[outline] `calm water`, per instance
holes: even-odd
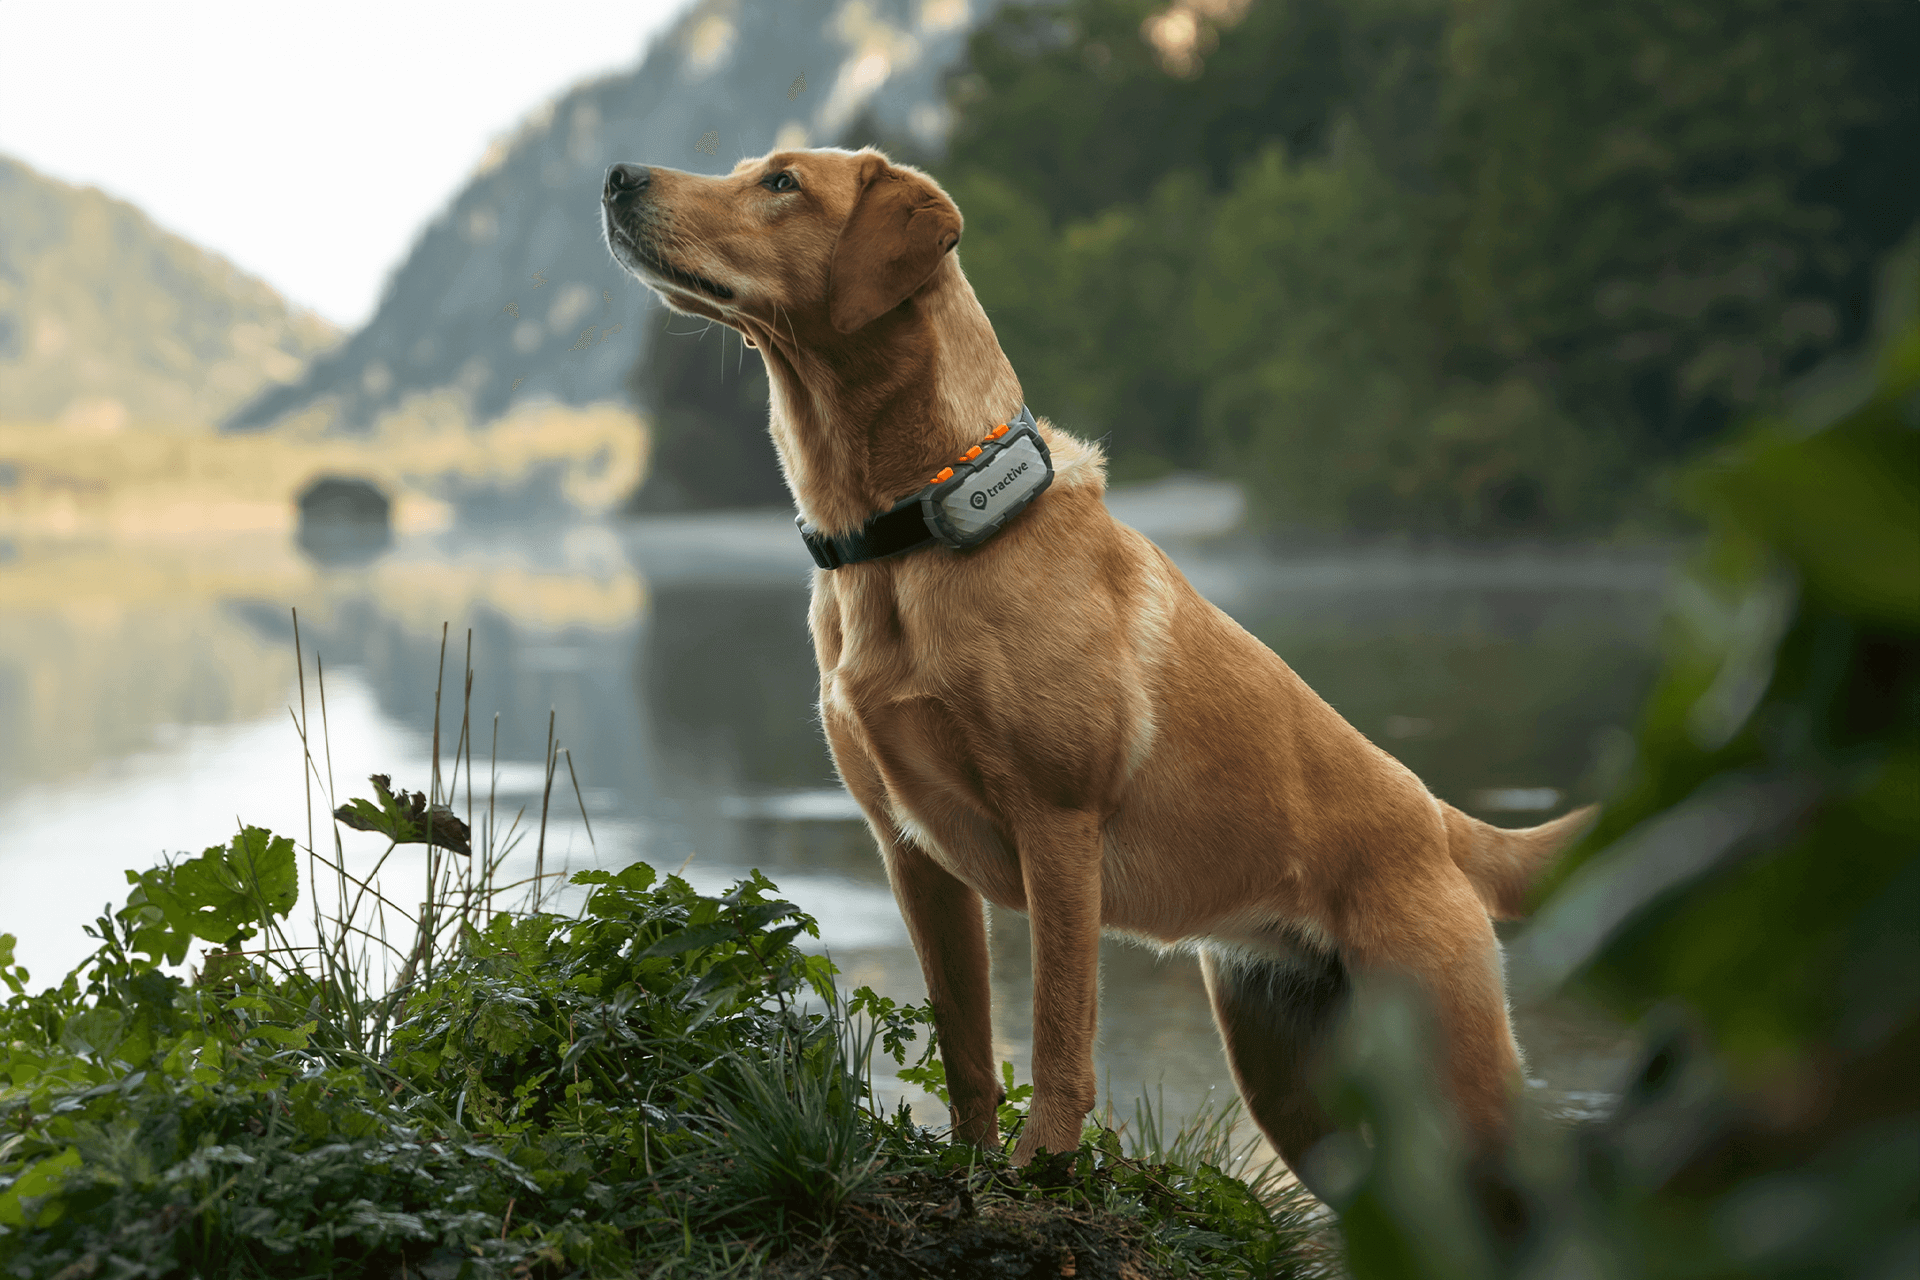
[[[227,839],[239,821],[306,838],[308,801],[290,708],[298,705],[291,608],[299,609],[310,723],[320,725],[314,654],[325,664],[330,765],[343,800],[377,770],[413,788],[425,786],[442,623],[450,623],[446,721],[453,725],[469,628],[482,781],[497,711],[500,806],[508,812],[536,799],[550,709],[577,771],[592,838],[569,791],[549,820],[547,853],[578,867],[647,860],[711,890],[758,866],[821,922],[823,939],[850,983],[919,998],[919,974],[869,837],[836,783],[812,707],[816,681],[805,624],[809,564],[786,516],[775,513],[403,541],[365,567],[324,569],[281,539],[213,539],[133,546],[75,542],[0,544],[0,920],[38,980],[53,980],[89,950],[80,926],[125,894],[123,869]],[[1626,730],[1650,674],[1665,565],[1601,552],[1380,552],[1277,558],[1186,537],[1232,519],[1220,493],[1172,488],[1117,497],[1121,516],[1162,540],[1199,588],[1276,649],[1355,725],[1410,763],[1442,797],[1514,826],[1603,791],[1624,760]],[[1141,1086],[1164,1082],[1166,1103],[1181,1111],[1229,1084],[1194,964],[1111,943],[1105,948],[1100,1068],[1125,1114]],[[1615,1083],[1625,1050],[1620,1035],[1596,1016],[1562,1005],[1516,1012],[1539,1089],[1576,1108]],[[1002,912],[993,919],[998,1048],[1025,1072],[1030,985],[1024,920]],[[387,883],[397,898],[418,897],[403,866]],[[383,843],[349,831],[350,854],[367,857]]]

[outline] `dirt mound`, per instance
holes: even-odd
[[[1023,1172],[959,1170],[942,1175],[912,1174],[889,1180],[881,1194],[848,1207],[817,1251],[797,1251],[775,1261],[767,1274],[783,1278],[885,1280],[1145,1280],[1165,1274],[1148,1259],[1142,1224],[1120,1215],[1036,1194],[1044,1190],[1056,1195],[1066,1169],[1053,1169],[1056,1162],[1071,1167],[1073,1153],[1042,1160]]]

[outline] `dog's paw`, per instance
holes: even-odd
[[[1066,1114],[1036,1105],[1028,1117],[1012,1157],[1013,1164],[1020,1166],[1028,1164],[1041,1149],[1055,1153],[1077,1151],[1086,1113]]]
[[[984,1148],[996,1146],[1000,1141],[997,1110],[993,1104],[977,1104],[964,1108],[958,1105],[949,1108],[953,1140]]]

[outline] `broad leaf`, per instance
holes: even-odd
[[[357,798],[335,809],[334,818],[352,828],[384,835],[396,844],[428,844],[465,855],[471,854],[469,826],[444,805],[430,805],[424,793],[392,792],[390,776],[377,774],[369,777],[379,801],[378,805]]]

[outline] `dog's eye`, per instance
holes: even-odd
[[[782,171],[764,180],[763,185],[775,192],[784,192],[797,189],[799,185],[793,174],[789,171]]]

